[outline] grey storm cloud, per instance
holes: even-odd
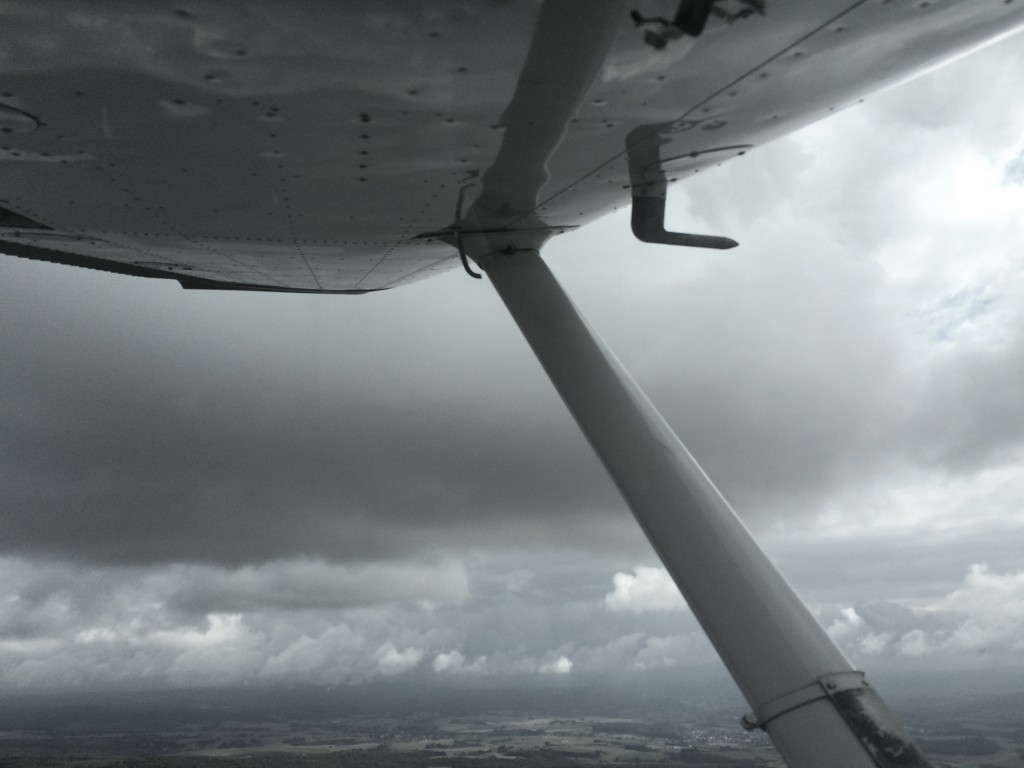
[[[570,517],[581,502],[588,507],[616,507],[611,487],[542,378],[517,375],[514,367],[535,367],[521,341],[512,345],[514,361],[487,352],[492,343],[467,322],[482,301],[460,285],[441,286],[427,324],[419,316],[427,306],[395,296],[307,307],[287,298],[219,304],[168,287],[120,283],[84,287],[78,275],[53,273],[46,305],[9,295],[4,305],[22,327],[9,329],[3,340],[5,359],[18,362],[3,372],[4,398],[11,413],[6,464],[11,480],[5,546],[10,552],[26,549],[102,561],[196,560],[234,563],[302,554],[358,559],[384,557],[467,534],[455,530],[466,518],[501,528],[513,513],[529,538],[530,519],[543,526],[552,502]],[[118,302],[112,292],[141,290],[115,318],[83,304],[83,293],[98,290],[85,303]],[[295,340],[316,333],[319,340],[296,350]],[[82,323],[82,316],[96,317],[97,325]]]
[[[691,669],[716,663],[692,615],[676,602],[651,550],[489,286],[455,272],[391,292],[361,297],[256,296],[189,293],[167,284],[0,258],[0,516],[0,682],[9,687],[325,682],[460,675],[581,676]],[[735,236],[742,248],[714,254],[636,244],[622,212],[551,242],[545,256],[569,291],[847,652],[867,665],[916,659],[950,667],[985,656],[1015,668],[1024,664],[1019,638],[1024,426],[1024,287],[1020,275],[1024,207],[1007,181],[1020,158],[1024,105],[1010,100],[1024,59],[1013,40],[906,89],[878,96],[832,120],[671,189],[672,227]]]

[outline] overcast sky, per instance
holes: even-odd
[[[400,680],[534,680],[651,673],[685,680],[719,663],[489,285],[458,272],[382,294],[354,298],[181,291],[176,285],[3,257],[0,264],[0,688],[23,689]],[[675,228],[735,237],[742,246],[725,254],[641,245],[629,233],[628,214],[613,216],[549,243],[545,256],[573,298],[639,381],[853,661],[870,672],[967,668],[1024,670],[1024,102],[1018,94],[1024,55],[1019,39],[1003,43],[680,186],[668,201]]]

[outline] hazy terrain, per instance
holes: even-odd
[[[764,733],[745,733],[736,722],[745,709],[737,695],[727,687],[709,683],[673,693],[664,685],[636,688],[602,685],[475,688],[391,684],[358,687],[83,693],[0,697],[0,766],[317,766],[326,765],[485,768],[513,760],[523,767],[563,765],[710,766],[717,768],[782,765]],[[891,698],[901,718],[937,766],[1007,767],[1024,765],[1024,692],[980,692],[963,685],[952,687],[921,679],[901,687]]]

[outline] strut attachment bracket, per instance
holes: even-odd
[[[815,683],[782,696],[761,706],[754,712],[744,715],[741,719],[741,726],[748,731],[764,728],[766,724],[775,718],[823,698],[831,698],[836,694],[846,690],[861,689],[869,686],[864,677],[864,673],[860,671],[843,671],[822,676]]]

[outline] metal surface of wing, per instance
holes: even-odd
[[[1021,7],[995,0],[932,3],[775,0],[765,12],[730,21],[713,14],[698,37],[682,37],[658,50],[634,24],[627,5],[555,4],[568,25],[537,24],[541,14],[557,12],[537,3],[393,2],[314,3],[207,2],[190,10],[152,1],[75,4],[46,1],[0,7],[5,53],[0,63],[0,250],[8,254],[178,281],[186,287],[356,293],[393,287],[459,265],[449,238],[420,236],[474,226],[458,220],[462,211],[475,210],[477,229],[533,229],[553,235],[628,204],[633,194],[684,178],[854,102],[866,93],[1012,28],[1021,21]],[[536,30],[550,30],[564,55],[558,69],[531,68],[531,99],[547,100],[553,114],[537,113],[533,126],[510,123],[519,83]],[[582,51],[596,44],[608,47],[586,91],[572,104],[559,100],[558,85]],[[536,144],[542,119],[565,135],[541,156]],[[649,3],[652,15],[675,16],[677,2]],[[526,138],[520,145],[505,141],[510,131]],[[611,27],[597,17],[613,12]]]

